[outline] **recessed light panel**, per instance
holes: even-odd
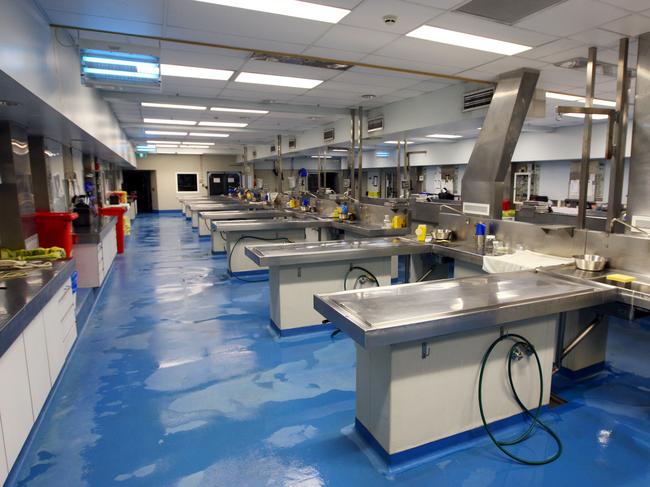
[[[169,131],[147,130],[145,130],[145,134],[150,135],[171,136],[187,136],[187,132]]]
[[[264,74],[247,72],[241,72],[234,81],[242,83],[257,84],[273,86],[289,87],[307,89],[311,89],[321,84],[324,80],[316,80],[312,79],[282,76]]]
[[[229,134],[219,133],[194,132],[196,133],[191,133],[188,135],[195,137],[208,137],[225,138],[230,136]]]
[[[143,123],[156,124],[174,125],[193,126],[198,123],[195,121],[181,120],[169,119],[147,118],[143,118]]]
[[[425,136],[428,138],[448,139],[458,139],[463,137],[461,135],[453,134],[433,134]]]
[[[223,127],[242,128],[246,127],[249,125],[246,123],[224,122],[222,122],[203,121],[205,122],[199,122],[199,126],[219,127]]]
[[[186,105],[170,104],[164,103],[160,103],[142,102],[141,105],[143,107],[154,108],[173,109],[194,110],[199,111],[203,111],[207,109],[207,107],[203,106]]]
[[[221,107],[213,107],[209,110],[219,112],[244,113],[253,114],[267,114],[270,112],[266,110],[246,109],[229,108]]]
[[[160,67],[162,76],[178,77],[213,80],[226,81],[230,79],[234,72],[231,70],[223,70],[188,66],[165,64],[161,64]]]
[[[532,47],[498,40],[485,37],[444,29],[427,25],[423,25],[407,34],[408,37],[416,38],[444,44],[507,55],[513,55],[530,50]]]
[[[350,12],[350,10],[334,7],[298,0],[196,0],[201,2],[267,13],[287,16],[330,23],[337,23]]]

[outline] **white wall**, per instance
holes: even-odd
[[[242,172],[243,168],[242,164],[236,164],[236,155],[150,155],[138,161],[138,170],[154,170],[152,185],[155,189],[153,193],[153,205],[155,210],[179,210],[176,188],[176,173],[180,172],[199,173],[199,194],[207,196],[207,191],[204,186],[207,185],[207,173],[213,171],[219,171]]]
[[[0,0],[0,69],[39,98],[131,165],[135,166],[135,155],[131,146],[121,129],[111,109],[95,89],[85,87],[81,85],[79,55],[76,47],[65,46],[57,40],[47,21],[32,0]],[[64,39],[67,35],[60,31],[59,36]]]

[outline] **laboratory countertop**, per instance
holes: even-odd
[[[346,232],[367,237],[378,237],[401,236],[409,234],[411,230],[408,228],[385,228],[380,225],[374,225],[363,222],[355,221],[346,221],[342,222],[333,220],[330,220],[332,228],[346,231]]]
[[[479,266],[483,266],[483,254],[478,252],[473,242],[465,241],[451,241],[453,242],[443,243],[432,242],[432,252],[440,256],[451,258]]]
[[[53,262],[53,267],[46,269],[40,269],[29,271],[28,277],[0,280],[0,357],[4,354],[25,329],[47,304],[64,283],[68,280],[75,269],[75,263],[74,259]]]
[[[245,248],[246,255],[258,265],[263,266],[283,266],[300,264],[328,262],[332,261],[359,260],[398,255],[427,253],[431,251],[431,246],[426,243],[400,237],[357,240],[343,240],[307,243],[274,244],[254,246],[249,246]]]
[[[617,298],[616,288],[595,282],[580,282],[533,271],[489,275],[342,292],[314,296],[314,308],[362,346],[368,348],[429,339],[442,336],[493,327],[512,322],[609,303]]]
[[[190,211],[214,211],[225,210],[248,209],[267,209],[271,208],[268,203],[262,202],[249,202],[234,200],[231,202],[220,202],[208,203],[204,202],[190,203],[189,206]]]
[[[213,222],[213,228],[223,233],[234,232],[245,232],[285,230],[325,227],[329,226],[329,222],[319,219],[297,218],[289,218],[287,219],[248,220],[237,220],[218,222]]]
[[[203,211],[199,212],[199,217],[209,220],[236,220],[259,219],[264,219],[280,217],[290,217],[290,214],[281,210],[263,210],[251,211],[246,209],[244,210],[218,211]]]
[[[102,216],[104,217],[95,217],[93,218],[90,226],[84,227],[73,227],[73,232],[76,236],[77,244],[98,244],[105,236],[117,223],[117,217],[112,216],[110,217]]]

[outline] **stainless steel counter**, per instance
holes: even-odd
[[[73,232],[76,236],[78,244],[98,244],[105,236],[117,223],[117,217],[111,216],[113,217],[95,217],[92,221],[90,226],[86,227],[73,227]]]
[[[410,228],[404,228],[396,229],[390,228],[385,228],[382,226],[369,224],[355,221],[353,222],[349,221],[343,222],[330,220],[332,228],[338,229],[366,237],[379,237],[402,236],[410,233]]]
[[[290,217],[291,215],[281,210],[263,210],[251,211],[247,209],[245,210],[217,211],[200,211],[198,217],[211,220],[236,220],[259,219],[263,219],[281,217]]]
[[[246,255],[259,266],[278,266],[335,261],[356,260],[399,255],[427,253],[431,251],[431,245],[409,239],[397,237],[367,240],[348,240],[306,243],[258,245],[245,248]]]
[[[75,260],[54,261],[52,268],[29,271],[28,277],[5,280],[0,280],[0,356],[6,351],[47,304],[64,283],[68,280],[75,269]]]
[[[546,274],[528,271],[451,280],[446,280],[336,293],[314,296],[314,308],[344,331],[362,346],[367,348],[409,342],[497,326],[506,323],[604,304],[616,299],[617,293],[616,288],[592,282],[575,282]]]
[[[270,208],[266,203],[250,203],[238,201],[231,202],[201,203],[192,203],[188,205],[191,212],[200,211],[211,211],[228,210],[249,209],[254,210],[259,208],[264,209]]]
[[[238,220],[219,222],[217,223],[213,222],[213,228],[223,233],[234,232],[245,232],[268,231],[286,230],[312,228],[325,227],[330,224],[326,221],[315,219],[288,219],[274,220],[271,219],[267,220]]]
[[[446,257],[465,262],[479,266],[483,266],[483,255],[478,252],[473,242],[463,241],[453,241],[455,242],[443,243],[432,243],[431,247],[433,253],[443,257]]]

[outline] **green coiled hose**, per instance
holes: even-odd
[[[550,464],[561,456],[563,448],[562,442],[556,433],[539,419],[540,412],[542,407],[544,386],[542,369],[539,357],[533,345],[523,336],[516,334],[505,334],[494,341],[484,355],[481,363],[478,390],[478,398],[480,413],[484,428],[492,441],[504,454],[519,463],[532,466]],[[483,378],[486,365],[491,353],[498,344],[506,340],[511,340],[515,342],[508,354],[508,381],[515,400],[524,414],[529,417],[532,421],[528,429],[515,439],[508,441],[501,441],[497,440],[489,427],[485,417],[482,394]],[[533,414],[522,402],[515,388],[512,376],[512,362],[522,346],[527,353],[535,357],[540,381],[540,389],[538,405]],[[506,447],[516,445],[521,443],[530,437],[534,430],[536,425],[549,434],[557,444],[557,451],[549,457],[541,460],[529,460],[516,455],[508,451]]]

